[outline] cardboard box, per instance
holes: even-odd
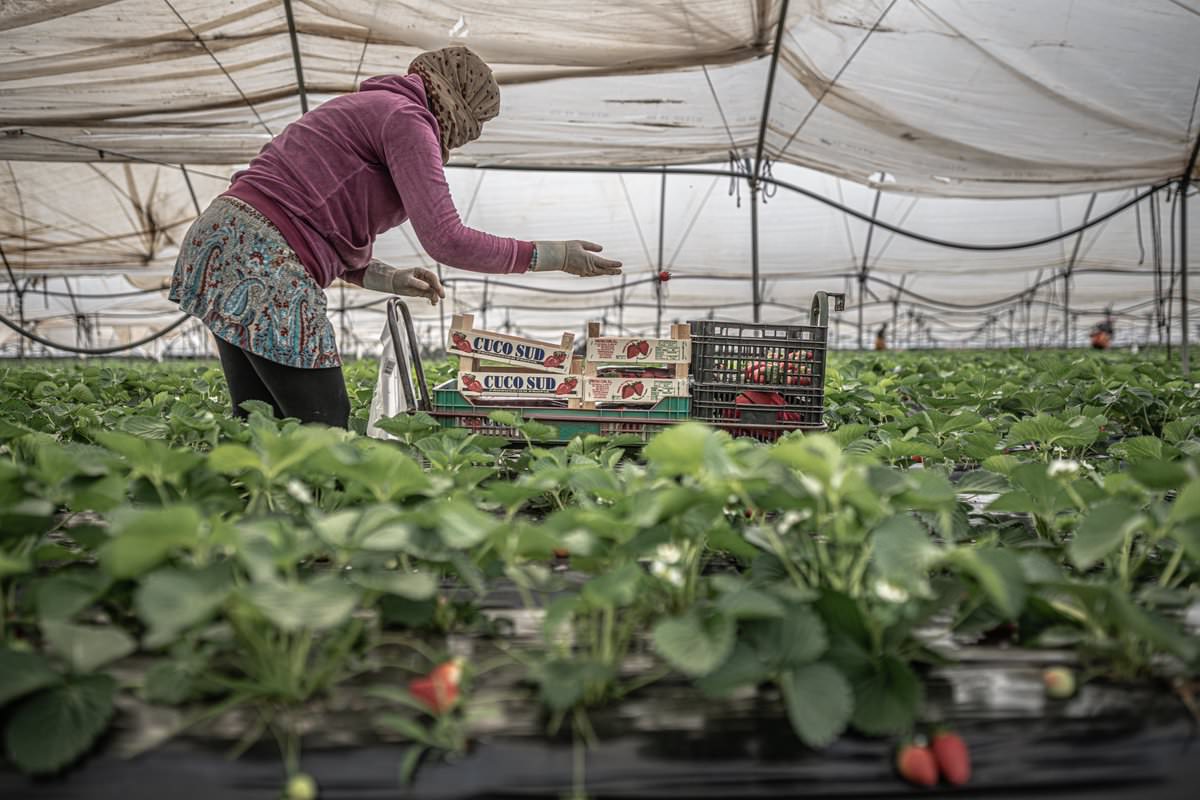
[[[679,339],[646,339],[601,337],[588,339],[586,357],[588,362],[637,363],[655,363],[674,364],[691,362],[691,341]]]
[[[683,397],[688,395],[688,383],[686,379],[612,378],[588,376],[584,380],[584,402],[640,404],[653,404],[664,398],[671,397]]]
[[[468,315],[456,315],[453,319],[446,350],[451,356],[460,356],[460,371],[488,371],[478,363],[483,361],[522,367],[541,372],[565,374],[570,371],[572,349],[574,334],[564,334],[560,343],[543,342],[481,330],[472,329],[473,318]]]
[[[580,375],[562,375],[512,370],[514,371],[501,371],[460,372],[458,376],[458,389],[464,396],[509,397],[529,399],[579,399],[582,395],[583,381]]]

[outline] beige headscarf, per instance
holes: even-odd
[[[468,48],[460,45],[422,53],[413,60],[408,71],[419,75],[424,82],[431,110],[439,124],[443,162],[448,161],[450,151],[478,138],[483,124],[498,115],[500,105],[499,88],[490,68],[483,60]]]

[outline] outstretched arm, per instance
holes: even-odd
[[[440,263],[477,272],[496,273],[524,272],[529,268],[533,249],[532,243],[509,238],[498,237],[466,226],[461,221],[445,178],[440,147],[434,130],[419,116],[406,110],[398,110],[386,117],[380,135],[380,148],[418,240],[429,255]]]

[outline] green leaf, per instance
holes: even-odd
[[[1139,436],[1122,440],[1109,448],[1110,453],[1133,464],[1148,461],[1156,461],[1164,459],[1164,442],[1158,438],[1153,436]],[[1172,448],[1173,453],[1178,456],[1178,451]]]
[[[151,569],[167,557],[172,550],[192,543],[196,540],[201,518],[192,506],[174,506],[159,509],[133,510],[114,516],[113,537],[99,552],[100,564],[110,576],[120,579],[135,577]]]
[[[940,560],[942,551],[932,540],[930,534],[922,528],[910,514],[902,513],[890,517],[872,531],[872,562],[880,577],[894,585],[916,593],[927,594],[929,590],[927,577],[929,569]]]
[[[224,474],[236,474],[251,469],[265,472],[262,460],[259,455],[243,445],[232,443],[223,443],[214,448],[208,455],[208,466],[215,471]]]
[[[989,456],[981,462],[981,467],[985,470],[1001,475],[1008,476],[1019,466],[1023,463],[1020,459],[1015,456],[1007,454]]]
[[[582,700],[588,687],[606,684],[612,679],[612,671],[600,663],[588,661],[574,661],[562,659],[556,659],[545,662],[534,670],[534,675],[540,686],[540,696],[544,704],[553,711],[560,712],[569,710]]]
[[[1172,505],[1168,521],[1175,522],[1184,522],[1200,518],[1200,480],[1193,480],[1181,489]]]
[[[1183,463],[1163,460],[1145,460],[1131,465],[1127,472],[1140,484],[1152,490],[1164,491],[1178,488],[1187,482],[1190,477]]]
[[[828,643],[826,628],[821,618],[807,604],[787,603],[783,618],[757,621],[743,623],[746,641],[755,648],[761,660],[776,671],[805,665],[815,660],[825,653]]]
[[[855,703],[851,688],[843,675],[834,666],[823,663],[813,663],[785,673],[780,679],[780,685],[786,704],[788,716],[793,728],[802,741],[811,747],[820,748],[829,744],[843,732],[851,718]]]
[[[60,683],[61,677],[53,669],[45,658],[35,653],[17,651],[4,647],[0,647],[0,708],[19,698],[36,691]]]
[[[375,723],[381,727],[387,728],[399,734],[412,741],[432,745],[432,740],[429,733],[424,726],[411,718],[403,715],[391,712],[386,712],[374,716]]]
[[[224,603],[233,587],[231,570],[224,564],[215,564],[205,569],[161,568],[143,578],[135,594],[133,606],[148,628],[144,644],[153,650],[169,643],[180,634],[193,626],[206,620]]]
[[[1195,661],[1200,653],[1200,645],[1195,636],[1190,636],[1166,618],[1137,606],[1124,590],[1116,586],[1109,585],[1110,606],[1117,621],[1134,632],[1140,637],[1174,654],[1189,664]]]
[[[34,589],[38,616],[40,620],[55,619],[68,619],[86,608],[107,591],[112,582],[109,577],[93,568],[60,572],[38,581]]]
[[[256,583],[244,589],[247,600],[269,620],[284,631],[321,630],[334,627],[347,620],[359,600],[359,591],[336,576],[330,575],[315,578],[305,583]]]
[[[716,431],[699,423],[689,422],[673,426],[655,436],[644,449],[644,455],[648,463],[655,467],[659,473],[669,476],[697,474],[710,458],[716,457],[723,449],[724,443]]]
[[[449,547],[457,549],[467,549],[486,540],[498,524],[496,518],[477,509],[466,499],[449,500],[437,506],[438,522],[438,531],[444,543]]]
[[[952,552],[949,557],[955,565],[975,579],[996,608],[1009,619],[1016,619],[1024,605],[1027,590],[1020,562],[1011,552],[997,549],[970,549],[962,548]]]
[[[1067,422],[1046,414],[1040,414],[1035,417],[1022,419],[1010,427],[1008,439],[1010,443],[1032,443],[1045,447],[1061,446],[1066,448],[1087,446],[1095,442],[1100,433],[1098,425],[1091,418],[1079,416]]]
[[[368,572],[355,569],[351,574],[351,581],[369,590],[397,596],[416,601],[429,599],[436,594],[438,586],[436,579],[431,574],[420,572],[383,571]]]
[[[717,602],[717,607],[725,614],[735,619],[768,619],[784,617],[786,611],[784,604],[777,598],[760,590],[749,588],[744,588],[739,590],[723,594]]]
[[[1073,562],[1079,569],[1086,570],[1103,559],[1122,544],[1126,536],[1143,522],[1144,518],[1134,506],[1123,500],[1115,499],[1100,503],[1090,508],[1080,524],[1068,546],[1068,550]]]
[[[49,650],[67,661],[74,672],[83,673],[92,672],[135,651],[136,643],[133,638],[120,629],[109,626],[83,626],[60,621],[49,620],[40,625]]]
[[[113,702],[116,691],[116,681],[108,675],[99,674],[78,677],[39,692],[21,702],[13,711],[5,732],[6,747],[9,759],[23,772],[38,774],[54,772],[69,764],[86,752],[105,729],[114,712]]]
[[[851,721],[855,728],[867,735],[878,736],[904,733],[911,729],[916,720],[923,697],[923,687],[919,678],[905,662],[891,655],[886,655],[873,663],[870,670],[856,677],[853,683],[855,706]]]
[[[711,672],[727,659],[734,647],[736,628],[734,620],[724,614],[707,612],[695,606],[681,616],[662,619],[654,627],[652,637],[657,651],[672,667],[689,676],[698,677]]]
[[[637,599],[639,587],[643,581],[644,575],[641,567],[635,563],[629,563],[590,580],[583,586],[582,596],[586,603],[594,607],[605,608],[617,608],[630,605]]]
[[[705,694],[711,697],[725,697],[742,687],[756,685],[769,677],[769,672],[754,648],[742,641],[738,641],[729,657],[713,671],[697,679],[695,684]]]

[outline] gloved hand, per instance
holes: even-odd
[[[440,281],[435,273],[425,268],[414,268],[404,269],[391,266],[377,260],[371,260],[363,279],[363,287],[370,290],[411,297],[424,297],[430,301],[431,305],[436,305],[440,299],[444,299],[445,293]]]
[[[595,255],[603,249],[600,245],[582,240],[568,240],[566,241],[534,241],[535,255],[531,270],[538,272],[558,270],[582,277],[620,274],[623,263]]]

